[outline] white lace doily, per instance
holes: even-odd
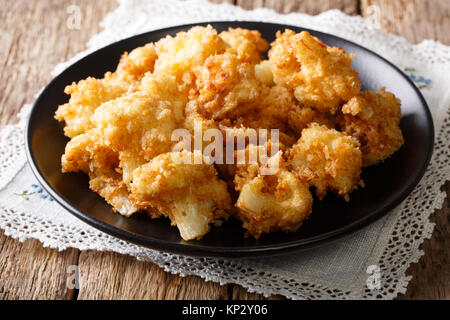
[[[328,11],[317,16],[296,13],[282,15],[266,9],[248,11],[227,4],[215,5],[203,0],[194,0],[182,2],[170,0],[146,1],[140,0],[128,1],[122,0],[118,9],[108,15],[102,23],[104,31],[92,37],[88,44],[88,50],[78,55],[71,60],[56,67],[54,74],[58,73],[74,61],[94,50],[107,44],[138,33],[179,24],[219,20],[250,20],[281,23],[301,26],[333,34],[354,41],[375,51],[405,70],[421,89],[431,109],[435,125],[436,143],[431,163],[423,179],[403,203],[385,217],[357,232],[324,246],[275,258],[239,259],[197,258],[164,253],[137,246],[107,235],[85,224],[64,210],[44,192],[33,176],[26,162],[23,142],[24,126],[30,107],[25,105],[19,116],[20,120],[17,124],[6,127],[1,131],[0,154],[0,226],[6,234],[22,241],[29,238],[38,239],[46,246],[63,250],[69,247],[81,249],[107,250],[134,256],[139,259],[152,261],[169,272],[183,275],[198,275],[205,279],[221,283],[237,283],[253,291],[267,295],[280,294],[292,299],[313,298],[374,298],[391,299],[404,292],[410,279],[404,274],[410,264],[418,261],[423,253],[419,248],[423,240],[430,237],[434,226],[429,220],[430,214],[442,205],[446,194],[439,189],[450,176],[449,156],[450,118],[450,49],[442,44],[428,40],[414,46],[402,38],[382,32],[360,17],[350,17],[337,10]],[[366,285],[379,276],[379,288]]]

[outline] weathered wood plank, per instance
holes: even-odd
[[[398,0],[394,1],[388,0],[361,0],[361,14],[366,17],[369,18],[384,30],[401,35],[412,42],[419,42],[425,39],[434,39],[448,45],[450,44],[450,1],[446,0],[430,0],[426,1],[420,0]]]
[[[181,277],[167,273],[157,266],[151,263],[138,261],[133,257],[110,252],[82,251],[79,259],[80,281],[80,288],[78,299],[228,299],[227,287],[211,282],[206,282],[198,277]]]
[[[43,248],[42,244],[36,240],[28,240],[22,243],[4,235],[3,231],[0,231],[0,300],[7,299],[72,299],[74,291],[68,288],[67,289],[68,267],[77,264],[78,254],[79,250],[70,249],[60,252],[55,249]]]
[[[249,10],[251,9],[264,7],[269,8],[281,13],[302,12],[315,15],[327,10],[334,9],[338,9],[349,14],[354,15],[358,14],[358,0],[283,0],[237,0],[237,5]]]
[[[25,102],[33,102],[33,95],[51,80],[50,72],[56,64],[66,60],[85,48],[85,44],[92,35],[100,31],[99,21],[105,14],[118,5],[115,0],[99,1],[74,0],[68,1],[51,0],[47,1],[35,1],[19,0],[17,1],[2,1],[0,13],[0,38],[2,45],[0,52],[0,106],[0,126],[17,120],[15,116]],[[81,14],[79,29],[69,29],[68,25],[69,19],[73,13],[69,13],[70,9],[79,8]]]

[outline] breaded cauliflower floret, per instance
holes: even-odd
[[[177,81],[175,76],[161,73],[147,73],[142,79],[136,87],[136,90],[146,94],[157,100],[164,101],[171,104],[175,119],[178,121],[183,121],[184,117],[184,111],[188,98],[188,92],[178,85]]]
[[[168,151],[170,147],[171,137],[172,132],[178,127],[170,102],[156,99],[150,95],[142,92],[135,92],[104,104],[97,109],[93,117],[93,123],[102,130],[103,138],[112,148],[118,152],[125,150],[130,150],[145,157],[149,160],[157,155]]]
[[[312,108],[299,106],[292,92],[284,86],[274,85],[269,90],[265,91],[261,99],[261,103],[249,112],[238,118],[234,125],[237,126],[241,125],[247,127],[255,128],[276,129],[280,129],[280,140],[288,146],[294,144],[298,139],[303,129],[313,122],[325,125],[330,128],[334,128],[335,126],[332,115],[318,111]]]
[[[231,48],[228,50],[234,53],[243,61],[255,64],[261,61],[261,53],[268,49],[268,44],[266,40],[262,38],[260,32],[256,30],[251,30],[240,28],[230,28],[226,31],[222,31],[219,35]]]
[[[265,90],[260,100],[261,102],[250,111],[238,119],[237,124],[238,125],[242,124],[244,126],[253,128],[278,129],[286,133],[290,133],[290,127],[288,123],[289,119],[289,113],[296,108],[295,107],[296,100],[292,93],[287,88],[276,85],[269,89]]]
[[[240,192],[236,205],[239,209],[238,217],[243,223],[243,227],[248,230],[248,233],[259,239],[261,234],[278,231],[293,232],[297,231],[311,212],[312,204],[312,197],[307,185],[299,180],[295,175],[287,171],[282,171],[278,175],[272,176],[258,176],[245,184]]]
[[[346,53],[342,48],[329,47],[305,31],[297,34],[291,30],[285,30],[284,34],[277,31],[277,39],[272,43],[272,47],[269,52],[269,59],[272,65],[275,83],[286,86],[294,91],[295,96],[302,106],[315,108],[320,111],[335,114],[339,107],[358,93],[361,85],[357,72],[350,67],[354,55]]]
[[[202,164],[190,164],[194,159],[192,153],[185,151],[166,153],[156,157],[146,164],[135,170],[132,186],[132,199],[137,203],[143,206],[156,208],[171,219],[172,224],[177,226],[184,240],[199,239],[210,230],[210,223],[221,224],[221,219],[228,218],[227,210],[232,206],[226,183],[218,179],[216,170],[212,164],[208,164],[204,157]]]
[[[105,144],[99,131],[95,128],[89,130],[85,133],[77,136],[69,141],[66,146],[65,151],[62,157],[62,168],[63,172],[73,172],[82,171],[87,173],[94,172],[98,175],[118,176],[115,170],[119,163],[118,154]]]
[[[307,185],[286,169],[281,151],[271,157],[268,162],[278,161],[278,169],[269,175],[266,175],[261,172],[261,164],[255,165],[238,165],[235,178],[236,188],[239,192],[239,196],[236,205],[238,209],[236,216],[243,222],[243,227],[247,229],[248,233],[258,239],[264,233],[268,233],[278,231],[293,232],[297,231],[311,212],[313,199]],[[251,145],[246,150],[247,154],[252,147],[257,153],[262,148]]]
[[[109,101],[121,96],[127,91],[130,84],[126,81],[116,78],[112,73],[107,73],[103,79],[97,79],[90,77],[86,79],[70,85],[65,88],[65,93],[71,96],[69,102],[59,106],[55,114],[55,118],[59,121],[65,121],[64,134],[71,138],[83,133],[92,127],[90,119],[96,108],[100,106],[104,102]]]
[[[363,166],[369,166],[384,160],[390,156],[402,146],[404,142],[403,136],[399,125],[401,114],[401,102],[394,94],[385,91],[385,88],[381,88],[379,92],[370,91],[362,92],[353,98],[346,104],[342,108],[343,117],[342,128],[345,133],[358,139],[360,143],[363,157]]]
[[[101,130],[104,142],[120,155],[120,166],[123,170],[123,177],[125,182],[129,184],[131,180],[133,171],[140,165],[158,155],[169,151],[171,147],[171,136],[173,131],[179,126],[171,103],[167,101],[160,100],[153,96],[143,92],[139,91],[138,92],[130,93],[110,102],[105,103],[95,111],[92,121],[95,126]]]
[[[327,113],[323,113],[314,109],[309,107],[304,107],[296,106],[291,110],[290,110],[287,116],[289,125],[294,132],[300,135],[303,129],[307,128],[311,123],[317,123],[325,126],[331,129],[335,128],[335,122],[333,116]]]
[[[286,148],[283,144],[274,142],[270,140],[263,145],[247,144],[244,149],[239,149],[234,152],[235,173],[234,180],[236,190],[242,190],[243,185],[259,175],[273,175],[278,173],[282,169],[286,169],[286,165],[283,156],[286,150]]]
[[[123,215],[129,216],[140,209],[130,201],[128,197],[129,193],[125,184],[122,180],[122,176],[116,170],[119,164],[118,154],[115,152],[104,143],[98,130],[94,128],[73,138],[66,146],[65,153],[62,157],[62,168],[63,172],[75,172],[82,171],[88,174],[90,178],[90,188],[102,196],[117,211]]]
[[[124,53],[115,73],[107,72],[102,80],[90,77],[77,83],[73,83],[65,88],[65,93],[71,96],[69,102],[59,106],[55,114],[55,119],[67,122],[64,131],[65,135],[71,138],[86,131],[92,127],[90,119],[96,108],[103,103],[114,99],[121,96],[127,92],[131,86],[141,79],[145,72],[152,72],[156,57],[156,53],[152,43],[135,49],[130,54]]]
[[[309,128],[302,130],[302,135],[298,142],[294,145],[290,151],[290,155],[289,164],[291,168],[302,180],[307,181],[312,185],[316,187],[316,194],[320,200],[326,195],[328,188],[336,192],[347,200],[349,199],[348,194],[357,188],[362,182],[360,177],[362,162],[362,157],[358,141],[354,138],[332,129],[313,123]]]
[[[125,52],[122,56],[117,68],[116,73],[125,77],[131,77],[137,80],[141,79],[145,73],[149,72],[153,72],[155,62],[158,57],[153,43],[149,43],[144,46],[139,47],[133,50],[129,53]]]
[[[254,66],[255,70],[255,75],[258,80],[264,84],[268,86],[273,86],[274,84],[273,77],[272,66],[269,60],[264,60]]]
[[[205,63],[195,69],[196,81],[196,85],[198,89],[198,93],[190,103],[196,103],[198,112],[207,118],[220,119],[227,117],[234,117],[258,105],[265,87],[256,79],[254,68],[251,64],[242,61],[234,54],[227,52],[219,55],[213,55],[206,59]]]
[[[68,103],[59,106],[55,114],[56,120],[65,121],[64,134],[71,138],[61,159],[63,172],[86,172],[89,176],[89,186],[122,215],[129,216],[138,211],[148,212],[151,217],[167,216],[178,228],[183,240],[200,239],[209,231],[211,224],[219,225],[232,214],[240,219],[248,234],[258,238],[263,234],[277,231],[296,232],[311,212],[313,198],[308,188],[313,187],[321,200],[330,189],[348,200],[350,192],[363,185],[360,175],[362,166],[374,164],[387,158],[404,143],[399,124],[401,114],[399,100],[383,88],[378,92],[360,92],[361,84],[356,71],[350,68],[354,55],[339,48],[329,47],[307,32],[279,31],[271,47],[268,60],[263,60],[263,54],[269,46],[258,31],[236,28],[218,33],[214,28],[197,26],[123,54],[115,71],[106,73],[100,80],[90,77],[66,87],[65,92],[71,95]]]
[[[227,46],[217,33],[217,31],[210,26],[204,27],[192,27],[188,32],[178,32],[175,37],[168,36],[158,41],[155,46],[158,57],[155,64],[154,73],[165,74],[175,76],[180,85],[185,89],[189,89],[194,83],[195,79],[192,70],[203,63],[205,59],[212,55],[223,53]]]

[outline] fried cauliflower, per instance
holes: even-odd
[[[262,58],[261,53],[268,49],[268,44],[266,40],[262,38],[260,32],[256,30],[251,30],[240,28],[230,28],[226,31],[222,31],[219,35],[225,42],[230,48],[226,50],[230,51],[238,56],[240,60],[251,63],[255,64],[260,62]]]
[[[183,240],[201,239],[213,225],[217,226],[230,217],[238,218],[249,235],[258,238],[267,233],[279,231],[296,232],[311,213],[313,201],[312,189],[321,200],[330,190],[349,201],[349,194],[363,184],[360,176],[362,167],[380,162],[393,154],[404,143],[399,123],[401,117],[400,100],[383,88],[378,92],[360,92],[361,84],[356,71],[351,68],[353,55],[340,48],[329,47],[307,32],[296,33],[290,30],[278,32],[265,61],[263,56],[269,45],[259,31],[234,28],[218,33],[212,26],[202,27],[198,26],[124,53],[114,72],[108,72],[100,79],[89,77],[66,87],[65,92],[71,96],[68,102],[58,107],[54,118],[65,123],[64,134],[70,138],[61,161],[63,172],[85,172],[89,177],[89,186],[109,203],[115,211],[127,217],[138,212],[148,213],[154,219],[165,215],[176,226]]]
[[[212,55],[224,53],[227,47],[226,43],[219,36],[216,30],[209,26],[207,27],[194,27],[186,32],[180,32],[174,37],[168,36],[158,41],[155,46],[158,57],[155,63],[154,69],[154,73],[163,74],[167,74],[175,76],[180,86],[185,90],[191,89],[195,81],[193,70],[204,62],[208,57]]]
[[[385,91],[385,88],[381,88],[379,92],[370,91],[362,92],[346,103],[342,108],[343,119],[342,125],[343,132],[356,138],[360,142],[363,159],[363,166],[369,166],[384,160],[389,157],[403,145],[404,141],[402,133],[399,126],[401,115],[400,100],[392,93]]]
[[[112,100],[124,94],[128,89],[130,83],[117,78],[108,72],[103,79],[97,79],[90,77],[66,87],[65,93],[71,96],[69,102],[59,106],[55,114],[55,118],[59,121],[65,121],[64,134],[71,138],[83,133],[92,127],[90,120],[96,108],[100,106],[104,102]]]
[[[289,113],[295,109],[295,98],[289,90],[282,86],[274,85],[269,89],[264,91],[259,104],[243,115],[237,120],[237,125],[241,125],[248,127],[255,128],[278,129],[286,133],[292,133],[289,124]]]
[[[118,153],[113,151],[104,141],[99,131],[94,128],[71,139],[66,146],[65,153],[62,158],[62,168],[63,172],[76,172],[81,171],[87,173],[90,178],[90,188],[99,194],[117,211],[122,215],[129,216],[139,210],[138,206],[127,198],[129,193],[120,173],[117,170],[119,163],[119,158]]]
[[[304,31],[297,34],[291,30],[285,30],[285,33],[277,32],[277,37],[269,52],[269,59],[272,65],[273,74],[275,83],[286,86],[294,91],[295,96],[302,106],[314,108],[322,112],[336,113],[341,105],[360,92],[361,84],[357,72],[350,67],[354,55],[347,53],[341,48],[327,46],[318,39],[312,36],[308,32]]]
[[[320,112],[312,108],[296,106],[290,110],[287,115],[289,127],[297,134],[300,135],[303,130],[308,127],[311,123],[315,123],[326,126],[331,129],[334,129],[336,124],[333,117],[329,114]]]
[[[240,114],[244,113],[261,103],[261,97],[265,87],[257,80],[255,75],[254,66],[249,63],[241,61],[237,55],[227,52],[223,54],[210,56],[203,65],[195,69],[196,83],[198,90],[198,94],[194,96],[192,102],[197,104],[197,111],[207,118],[218,120],[228,117],[235,117]]]
[[[360,177],[362,162],[362,157],[358,141],[354,138],[332,129],[314,123],[307,128],[303,130],[301,138],[291,149],[289,163],[292,169],[300,179],[307,182],[311,185],[316,187],[316,195],[321,200],[327,193],[328,189],[333,190],[348,201],[348,194],[357,188],[362,182]]]
[[[65,135],[71,138],[86,131],[92,127],[90,119],[96,108],[103,103],[119,97],[127,92],[133,84],[140,80],[145,73],[153,71],[154,63],[157,57],[153,44],[149,44],[135,49],[129,54],[124,52],[115,73],[107,72],[102,80],[90,77],[77,83],[73,83],[65,88],[65,93],[71,96],[69,102],[59,106],[55,114],[55,118],[59,121],[65,121],[65,126],[64,131]]]
[[[228,218],[227,210],[232,206],[226,183],[218,179],[216,170],[212,164],[208,164],[206,158],[202,164],[184,164],[193,160],[194,155],[188,151],[166,153],[156,157],[133,172],[132,193],[131,197],[137,204],[147,207],[154,207],[171,219],[172,224],[177,226],[183,239],[188,240],[200,238],[210,230],[210,224],[220,224],[222,220]]]
[[[274,84],[273,77],[272,66],[269,60],[264,60],[254,66],[255,71],[255,75],[258,80],[264,84],[268,86],[273,86]]]
[[[261,169],[264,165],[260,163],[247,165],[238,165],[235,178],[236,188],[239,192],[239,196],[236,203],[237,210],[237,216],[242,222],[249,235],[259,238],[264,233],[268,233],[278,231],[293,232],[297,231],[311,212],[312,204],[313,200],[308,188],[308,184],[303,182],[294,174],[288,171],[285,166],[281,150],[268,160],[266,165],[274,165],[270,163],[276,160],[278,164],[274,169],[277,169],[271,174],[262,174]],[[262,147],[257,147],[251,144],[246,151],[247,155],[251,152],[259,153]]]
[[[140,91],[130,93],[115,100],[105,103],[96,110],[92,118],[93,124],[101,131],[103,140],[109,147],[120,155],[120,163],[119,167],[123,170],[123,176],[125,183],[129,184],[134,170],[141,165],[158,155],[169,151],[172,143],[171,139],[172,133],[178,126],[176,117],[170,102],[156,99],[155,97],[146,93]]]

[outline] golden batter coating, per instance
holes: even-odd
[[[65,123],[64,134],[71,138],[61,159],[63,172],[84,172],[89,175],[91,189],[99,194],[120,214],[129,216],[138,211],[146,212],[152,217],[168,216],[184,240],[199,239],[209,231],[211,225],[218,225],[232,215],[241,221],[248,234],[257,238],[264,234],[277,231],[296,232],[311,212],[313,199],[309,187],[314,187],[320,200],[331,190],[348,200],[351,192],[363,184],[360,177],[362,165],[370,165],[386,159],[404,143],[399,124],[401,113],[399,100],[382,88],[379,92],[361,92],[358,74],[350,67],[354,55],[339,48],[329,47],[305,31],[297,34],[290,30],[279,33],[270,48],[268,61],[262,58],[269,45],[258,31],[235,28],[219,33],[210,26],[193,28],[123,54],[115,72],[107,72],[103,79],[88,78],[66,87],[65,92],[71,95],[69,102],[58,107],[54,118]],[[267,139],[260,138],[261,130],[266,129]],[[231,163],[227,163],[227,151],[230,147]],[[200,143],[194,141],[200,129]],[[203,137],[208,131],[211,139]],[[212,160],[221,159],[224,164]],[[256,153],[256,159],[249,156]]]
[[[241,116],[235,121],[234,126],[241,126],[253,128],[280,129],[280,138],[285,145],[292,145],[297,141],[300,136],[303,129],[313,122],[321,124],[331,128],[335,128],[335,124],[334,117],[330,114],[321,112],[308,107],[303,107],[299,105],[291,91],[285,87],[279,85],[275,85],[263,93],[260,104]]]
[[[227,52],[223,54],[210,56],[203,65],[195,69],[196,85],[199,93],[192,98],[197,104],[198,112],[208,118],[212,118],[216,120],[233,117],[237,115],[242,114],[260,104],[262,95],[265,89],[257,79],[255,75],[254,66],[247,62],[242,62],[237,55]]]
[[[207,158],[200,164],[183,163],[193,161],[194,157],[193,153],[183,151],[167,153],[158,156],[134,171],[131,187],[132,192],[131,197],[138,205],[155,208],[171,219],[172,224],[177,226],[183,239],[188,240],[200,238],[210,230],[210,224],[220,225],[222,219],[229,218],[226,209],[230,209],[231,202],[226,183],[218,179],[216,170],[212,164],[207,164]]]
[[[277,31],[277,38],[274,42],[269,52],[269,59],[272,65],[275,83],[286,86],[294,91],[295,96],[302,106],[314,108],[322,112],[336,113],[341,105],[360,92],[361,85],[357,72],[350,67],[354,55],[347,53],[341,48],[327,46],[318,39],[312,36],[306,31],[297,34],[293,31],[288,29],[283,33]]]
[[[158,57],[156,51],[155,47],[153,43],[149,43],[141,47],[136,48],[129,53],[125,52],[122,56],[117,68],[116,74],[126,77],[135,78],[133,79],[137,80],[141,79],[145,73],[149,72],[153,72],[155,62]]]
[[[369,166],[384,160],[389,157],[403,145],[404,141],[402,133],[399,126],[401,116],[400,101],[395,95],[386,91],[382,87],[379,92],[370,91],[362,92],[353,98],[346,104],[342,107],[343,118],[342,125],[343,132],[356,138],[360,142],[363,159],[363,166]]]
[[[357,188],[362,182],[360,177],[362,162],[362,158],[358,141],[354,138],[332,129],[314,123],[307,128],[303,130],[301,138],[291,149],[289,163],[292,170],[303,180],[316,187],[316,194],[320,200],[324,197],[329,189],[334,191],[348,200],[348,194]]]
[[[256,30],[251,30],[240,28],[230,28],[226,31],[222,31],[219,35],[230,47],[229,51],[236,54],[240,59],[240,60],[251,63],[256,63],[260,62],[262,58],[261,53],[268,49],[268,44],[266,40],[262,38],[260,32]]]
[[[315,123],[326,126],[331,129],[335,129],[335,122],[334,118],[331,114],[325,113],[320,112],[312,108],[306,107],[295,106],[292,110],[290,110],[287,116],[289,125],[294,132],[300,135],[303,130],[308,127],[311,123]]]
[[[59,106],[55,114],[55,118],[59,121],[65,121],[66,125],[64,129],[65,135],[71,138],[86,131],[92,127],[90,119],[96,108],[103,103],[119,97],[127,92],[147,72],[152,72],[157,55],[153,44],[149,44],[142,47],[136,48],[129,54],[125,52],[122,56],[116,71],[112,73],[108,71],[102,79],[98,79],[90,77],[77,83],[73,83],[65,88],[65,93],[71,96],[69,102]]]
[[[94,128],[73,138],[66,146],[65,153],[62,158],[62,168],[63,172],[76,172],[81,171],[87,173],[90,178],[90,188],[101,195],[112,207],[122,215],[129,216],[139,210],[139,207],[128,198],[129,193],[126,185],[123,181],[121,175],[118,171],[119,159],[118,153],[114,152],[104,141],[99,131]]]
[[[168,36],[158,41],[155,46],[158,57],[155,63],[154,73],[170,75],[175,76],[180,87],[184,90],[191,89],[195,81],[195,77],[192,71],[197,67],[202,65],[207,58],[212,55],[224,53],[227,47],[227,45],[212,27],[194,27],[186,32],[180,32],[174,37]]]
[[[243,227],[247,230],[247,234],[251,235],[258,239],[263,233],[268,233],[278,231],[293,232],[297,231],[311,212],[312,204],[313,200],[308,188],[308,184],[303,182],[294,174],[287,170],[282,156],[282,152],[280,151],[267,160],[269,164],[276,160],[278,163],[277,169],[272,174],[263,174],[260,168],[265,166],[261,163],[250,165],[237,165],[235,180],[236,188],[239,192],[239,196],[235,206],[238,208],[236,215],[243,223]],[[265,147],[249,145],[245,151],[248,157],[248,152],[254,152],[259,153],[261,149]]]
[[[172,104],[168,101],[160,100],[142,91],[138,91],[123,96],[117,99],[104,104],[96,110],[91,120],[102,133],[102,137],[109,147],[119,154],[120,158],[120,167],[123,171],[123,179],[126,184],[130,183],[133,171],[138,167],[158,155],[170,151],[172,142],[171,137],[173,131],[178,128],[178,124]]]

